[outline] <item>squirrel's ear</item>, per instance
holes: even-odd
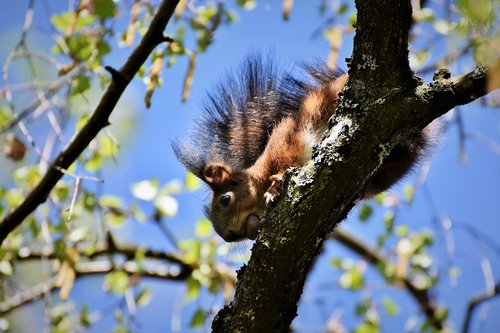
[[[204,181],[206,181],[210,186],[214,186],[221,185],[227,181],[230,177],[231,172],[230,168],[226,165],[218,163],[210,163],[204,168],[203,175]]]

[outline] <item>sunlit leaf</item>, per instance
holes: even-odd
[[[179,247],[180,247],[183,253],[183,258],[186,263],[191,264],[198,262],[200,254],[201,245],[200,241],[196,240],[184,240],[179,243]]]
[[[409,229],[408,225],[398,225],[395,229],[395,233],[396,235],[401,237],[406,236],[409,232],[410,229]]]
[[[342,264],[342,259],[338,257],[335,257],[330,260],[330,264],[335,268],[340,268]]]
[[[186,295],[186,299],[187,301],[191,301],[197,298],[199,295],[201,288],[201,283],[197,280],[191,277],[186,280],[186,288],[187,286]]]
[[[405,195],[405,199],[407,204],[412,204],[414,200],[414,186],[410,184],[406,184],[403,190]]]
[[[121,295],[125,294],[127,287],[128,289],[129,283],[129,278],[127,274],[125,272],[121,271],[115,271],[108,274],[105,279],[104,286],[105,290],[107,290],[119,295]]]
[[[58,15],[54,15],[51,17],[51,21],[55,28],[59,30],[60,32],[65,33],[70,29],[70,25],[74,24],[74,30],[76,31],[87,26],[91,24],[95,21],[96,17],[92,15],[78,15],[75,23],[75,17],[76,13],[72,11],[68,11],[70,12],[65,12]]]
[[[445,20],[438,20],[434,21],[434,28],[439,34],[446,35],[450,33],[451,27],[450,22],[449,22]]]
[[[149,201],[153,200],[156,196],[158,192],[158,181],[156,180],[145,180],[132,184],[131,190],[133,195],[137,198],[142,200]]]
[[[162,215],[168,217],[172,217],[176,215],[178,210],[178,203],[176,199],[170,196],[166,195],[162,195],[158,197],[157,197],[155,201],[155,206]]]
[[[99,203],[102,207],[115,208],[120,208],[124,205],[123,204],[122,198],[118,197],[119,196],[104,195],[99,199]]]
[[[386,296],[383,300],[383,304],[386,312],[389,316],[393,316],[397,314],[399,311],[399,309],[397,305],[390,297]]]
[[[165,195],[173,195],[181,193],[183,189],[183,185],[181,181],[177,179],[175,179],[166,183],[162,188],[160,192],[160,194]]]
[[[87,303],[84,302],[81,307],[80,314],[80,323],[83,327],[88,328],[91,326],[92,322],[89,311]]]
[[[196,310],[191,319],[189,326],[192,328],[201,328],[205,324],[206,318],[206,312],[201,309],[197,309],[199,310]]]
[[[151,300],[153,295],[152,293],[152,289],[150,288],[144,288],[136,297],[136,302],[138,306],[142,306],[143,307],[149,304]]]
[[[354,267],[350,269],[345,271],[340,277],[339,281],[339,285],[344,288],[354,290],[358,290],[364,287],[364,280],[363,275],[360,270],[356,267]]]
[[[241,7],[248,10],[251,10],[255,8],[257,4],[255,0],[237,0],[237,5]]]
[[[74,95],[82,93],[90,89],[90,81],[88,77],[84,75],[81,75],[72,80],[71,85],[71,93]]]
[[[380,331],[380,327],[372,324],[370,323],[364,323],[359,325],[351,332],[356,333],[379,333]]]
[[[79,227],[74,230],[68,235],[68,239],[73,242],[78,242],[84,240],[88,235],[90,230],[86,227]]]
[[[433,10],[430,8],[425,7],[427,8],[423,8],[414,11],[413,16],[416,21],[423,22],[431,22],[435,19]]]
[[[207,237],[211,235],[213,231],[212,225],[210,221],[206,219],[202,219],[197,222],[195,231],[196,235],[197,236],[201,238]]]
[[[189,171],[186,175],[184,184],[187,190],[190,191],[195,191],[199,189],[201,185],[201,183],[200,179],[190,172]]]
[[[10,262],[10,261],[9,261],[4,260],[0,261],[0,274],[9,276],[13,274],[13,268]]]

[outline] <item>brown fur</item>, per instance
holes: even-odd
[[[177,148],[176,152],[180,158],[192,171],[209,185],[213,192],[211,205],[206,210],[207,215],[212,222],[217,233],[225,240],[230,242],[246,238],[255,239],[258,234],[260,217],[269,202],[278,197],[282,174],[292,166],[301,167],[311,158],[312,146],[320,141],[321,136],[327,128],[328,120],[336,111],[339,95],[348,80],[347,74],[338,75],[338,72],[321,66],[307,68],[308,72],[321,84],[316,86],[307,84],[289,77],[285,82],[289,84],[284,91],[268,89],[264,90],[262,82],[268,82],[255,75],[254,68],[250,66],[251,79],[250,83],[258,88],[256,93],[251,93],[246,96],[246,104],[231,105],[231,95],[223,91],[221,95],[223,99],[222,105],[218,111],[222,118],[215,116],[207,120],[207,131],[215,135],[215,144],[209,143],[204,132],[200,147]],[[397,145],[367,184],[364,198],[368,198],[387,189],[405,175],[424,153],[428,143],[429,133],[424,131]],[[205,159],[193,153],[201,150],[207,149],[209,158]],[[264,122],[273,114],[279,116],[272,124]],[[271,130],[266,135],[266,129],[270,126]],[[224,111],[227,105],[230,111]],[[263,115],[258,113],[259,108]]]

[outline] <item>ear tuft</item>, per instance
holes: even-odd
[[[210,163],[204,168],[203,173],[203,180],[213,187],[216,186],[221,186],[229,180],[231,173],[230,167],[224,164],[220,163]]]

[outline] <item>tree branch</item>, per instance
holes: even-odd
[[[76,248],[81,258],[92,261],[77,261],[73,267],[77,278],[92,275],[108,273],[112,271],[121,270],[128,274],[142,277],[173,281],[184,281],[199,267],[199,263],[189,264],[177,256],[165,252],[148,249],[144,250],[138,247],[130,245],[118,245],[112,240],[110,247],[107,241],[102,241],[95,245],[94,251],[89,255],[89,246],[83,245]],[[23,305],[36,301],[48,292],[51,292],[58,288],[56,275],[1,302],[0,303],[0,314],[5,314]],[[61,260],[52,247],[48,247],[33,251],[26,246],[17,251],[17,260],[21,261],[46,259],[51,260]],[[213,272],[217,274],[225,281],[234,285],[236,281],[234,271],[224,265],[219,264],[214,267]],[[138,265],[134,259],[137,253],[142,250],[144,251],[144,265]],[[122,255],[127,259],[122,262],[116,262],[111,257],[106,259],[99,258],[108,255]],[[154,261],[154,265],[148,264],[150,260]],[[163,262],[158,265],[158,261]]]
[[[113,76],[111,82],[108,86],[91,116],[83,128],[73,137],[71,141],[56,158],[52,166],[33,190],[28,195],[20,205],[7,214],[0,224],[0,243],[2,243],[11,231],[21,224],[24,219],[36,209],[41,203],[45,202],[53,188],[63,175],[60,170],[66,170],[77,158],[102,129],[109,124],[108,119],[120,97],[131,80],[156,46],[165,41],[163,32],[179,0],[163,0],[148,30],[137,47],[117,73],[119,73],[120,80]]]
[[[375,266],[387,267],[387,265],[392,265],[391,261],[379,254],[377,249],[371,248],[359,240],[353,237],[341,229],[337,229],[332,233],[331,237]],[[444,328],[444,324],[438,316],[435,302],[431,297],[428,292],[417,287],[407,275],[402,278],[403,287],[408,291],[418,304],[421,310],[425,315],[433,327],[440,330]]]
[[[212,328],[214,332],[287,332],[297,312],[297,306],[307,275],[322,247],[324,241],[337,224],[343,220],[360,196],[368,179],[396,144],[421,130],[433,120],[457,105],[467,103],[486,94],[486,70],[481,67],[462,77],[449,79],[446,75],[438,75],[430,86],[417,86],[421,81],[412,75],[407,64],[407,37],[411,13],[410,2],[405,0],[393,1],[358,1],[358,24],[348,82],[327,136],[313,151],[313,159],[302,168],[289,170],[283,179],[282,195],[273,209],[268,210],[261,221],[262,230],[252,250],[252,256],[248,264],[239,271],[236,292],[233,301],[222,309],[213,321]]]
[[[476,307],[482,303],[490,299],[499,295],[500,293],[500,282],[497,282],[493,290],[477,296],[473,297],[470,301],[468,305],[467,311],[463,326],[462,332],[465,333],[469,332],[470,327],[473,313]]]

